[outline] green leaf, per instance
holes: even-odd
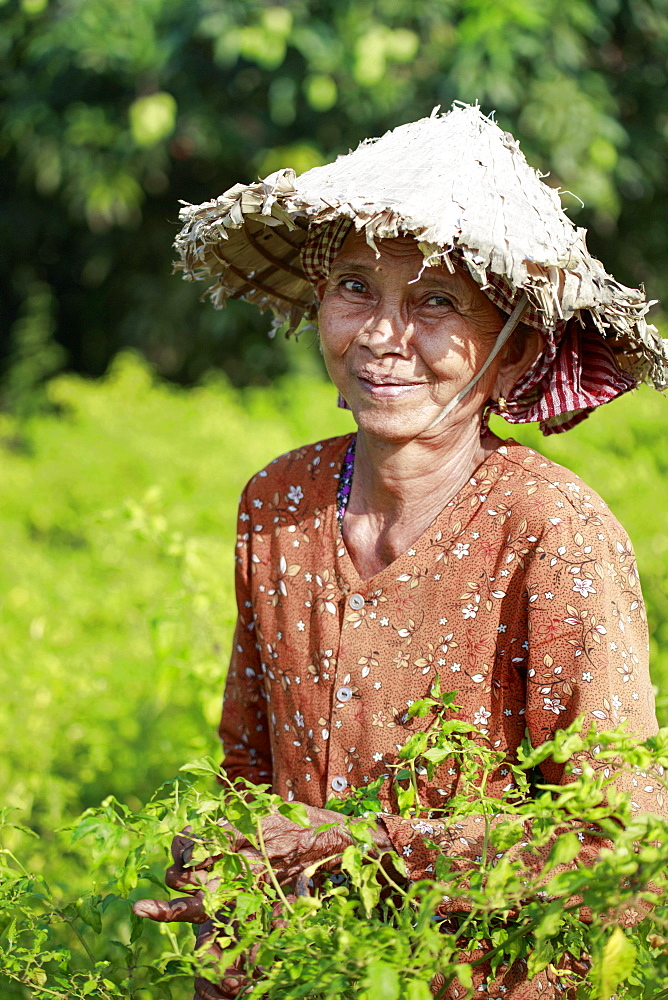
[[[472,972],[472,967],[468,964],[460,963],[455,966],[455,971],[458,979],[463,987],[470,989],[473,987]]]
[[[621,928],[617,925],[612,932],[604,948],[601,961],[598,1000],[609,1000],[634,969],[636,958],[636,948]]]
[[[431,713],[438,704],[433,698],[423,698],[415,701],[409,706],[406,714],[408,719],[415,717],[421,718]]]
[[[311,824],[308,818],[305,805],[300,802],[284,802],[278,809],[279,813],[291,821],[298,825],[306,828],[310,828]]]
[[[556,900],[549,905],[546,911],[543,912],[535,927],[534,933],[537,941],[552,938],[558,934],[561,928],[565,917],[563,909],[563,902],[560,900]]]
[[[398,753],[398,758],[402,760],[411,760],[416,758],[426,750],[428,745],[428,737],[426,733],[416,733],[411,736]]]
[[[399,976],[395,968],[380,960],[373,960],[368,964],[364,982],[367,989],[369,1000],[399,1000],[400,992],[400,983]]]
[[[558,836],[549,854],[544,870],[548,872],[558,865],[569,864],[577,857],[580,851],[581,845],[575,833],[571,832],[567,832]]]
[[[409,1000],[433,1000],[433,995],[427,983],[422,980],[416,979],[412,979],[403,985],[403,991],[402,996]]]
[[[554,947],[551,941],[546,940],[537,943],[536,947],[530,952],[527,961],[527,972],[530,979],[538,973],[545,969],[552,959],[554,955]]]
[[[397,802],[400,815],[407,816],[414,805],[416,800],[415,790],[411,782],[405,790],[399,786],[396,787]]]
[[[138,916],[131,910],[130,920],[131,918],[131,929],[130,944],[133,944],[140,939],[144,932],[146,921],[144,918]]]
[[[522,817],[517,818],[513,817],[501,822],[498,826],[493,829],[491,833],[491,840],[494,847],[497,851],[505,851],[519,841],[525,834],[524,822]]]
[[[96,934],[101,933],[102,925],[101,913],[97,905],[89,894],[78,899],[75,904],[77,912],[82,921],[94,930]]]
[[[183,771],[197,775],[212,775],[219,776],[221,771],[220,764],[211,757],[207,756],[190,762],[180,767],[179,771]]]
[[[354,845],[350,845],[344,851],[341,858],[341,869],[351,875],[352,880],[358,879],[361,870],[362,860],[362,854],[359,848]]]

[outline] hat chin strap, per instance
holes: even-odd
[[[513,310],[497,337],[493,347],[482,367],[466,386],[446,405],[426,429],[430,430],[437,425],[459,404],[485,373],[497,356],[517,326],[529,302],[528,296],[525,292]]]

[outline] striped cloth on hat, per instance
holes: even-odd
[[[539,422],[544,434],[564,432],[585,419],[593,409],[636,387],[639,382],[630,375],[621,371],[609,346],[599,333],[576,318],[549,325],[536,302],[530,301],[522,316],[522,322],[541,333],[545,346],[536,360],[518,381],[507,396],[503,418],[512,423]],[[301,249],[301,261],[304,272],[313,284],[323,277],[328,277],[334,260],[354,223],[346,217],[339,217],[333,221],[311,226],[308,237]],[[516,290],[501,276],[488,272],[486,284],[480,288],[501,312],[510,314],[525,291],[521,288]],[[450,263],[469,274],[464,253],[458,246],[448,252]],[[491,399],[486,407],[485,424],[491,412],[499,413],[497,403]]]

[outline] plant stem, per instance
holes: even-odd
[[[56,912],[55,916],[60,916],[63,921],[69,925],[79,940],[87,955],[93,967],[95,967],[96,959],[93,953],[84,938],[75,925],[72,919],[62,915]]]
[[[270,879],[282,902],[289,913],[293,913],[293,907],[289,902],[277,878],[267,851],[264,839],[261,820],[257,823],[257,832],[258,842]]]

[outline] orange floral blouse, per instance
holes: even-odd
[[[345,546],[336,513],[339,476],[350,435],[309,445],[277,458],[248,482],[240,501],[236,563],[238,619],[220,729],[228,775],[271,784],[282,797],[318,806],[382,775],[412,731],[422,726],[420,719],[406,720],[406,708],[427,693],[437,675],[444,691],[456,690],[462,718],[476,725],[495,746],[513,754],[528,728],[533,745],[540,744],[581,714],[604,730],[628,719],[629,729],[644,738],[657,730],[649,672],[646,617],[630,540],[602,500],[576,475],[512,440],[502,442],[410,548],[370,580],[360,579]],[[383,821],[412,878],[430,874],[434,858],[423,844],[420,822],[398,816],[388,791]],[[528,983],[515,966],[496,980],[477,982],[476,996],[524,998],[564,996],[544,972]],[[628,783],[634,809],[663,813],[662,788],[648,776],[637,775]],[[457,787],[455,769],[443,768],[430,784],[424,776],[421,800],[437,808]],[[476,817],[458,832],[456,852],[464,865],[481,853]],[[500,798],[508,788],[509,774],[502,767],[489,786]],[[562,766],[547,762],[542,772],[549,783],[565,781]]]

